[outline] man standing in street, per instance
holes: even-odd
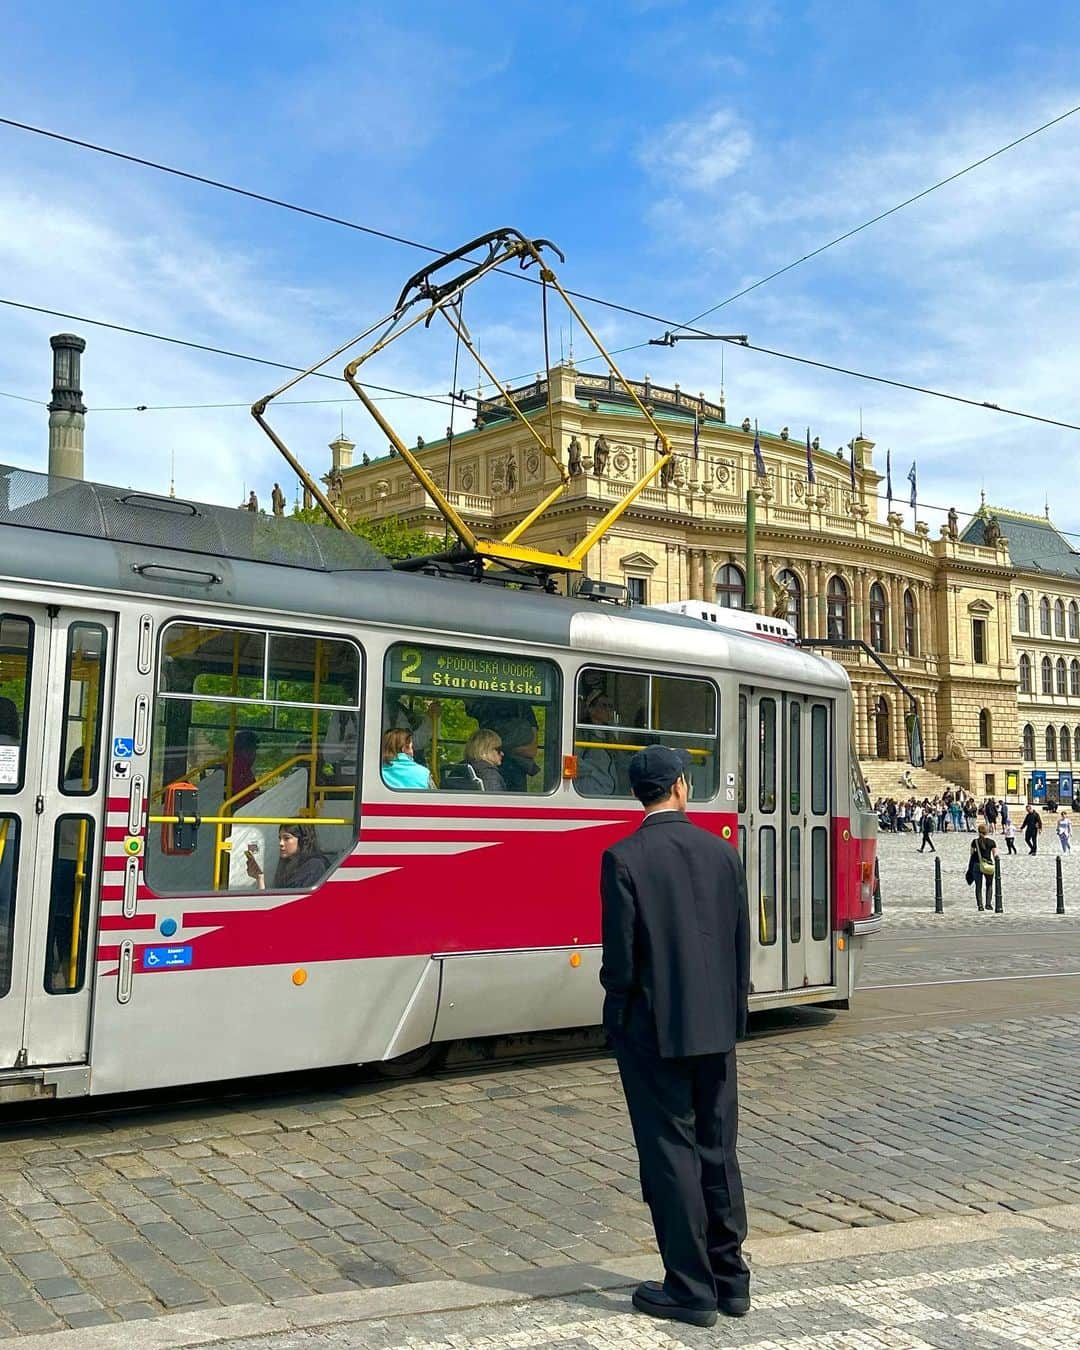
[[[1043,827],[1041,815],[1033,803],[1029,803],[1022,825],[1023,834],[1028,847],[1030,857],[1037,854],[1038,837]]]
[[[604,852],[601,874],[603,960],[600,978],[606,994],[602,1019],[614,1046],[639,1157],[643,1196],[649,1206],[666,1275],[663,1283],[645,1282],[633,1294],[633,1304],[641,1313],[712,1327],[719,1312],[738,1317],[749,1311],[749,1270],[740,1251],[746,1232],[745,1202],[736,1154],[738,1112],[735,1043],[745,1033],[749,982],[749,925],[745,876],[736,850],[687,820],[691,765],[686,752],[656,745],[634,753],[628,768],[630,787],[647,813],[638,830]]]

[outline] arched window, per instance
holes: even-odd
[[[1068,727],[1063,725],[1060,729],[1059,736],[1059,756],[1062,761],[1069,762],[1071,759],[1071,735]]]
[[[801,635],[803,630],[802,625],[802,588],[801,583],[796,573],[790,569],[783,569],[777,575],[777,580],[784,586],[788,593],[788,601],[786,615],[787,622]]]
[[[983,749],[987,749],[991,748],[991,719],[989,709],[982,708],[979,713],[978,723],[979,733],[979,747]]]
[[[1080,726],[1077,726],[1074,730],[1073,736],[1074,750],[1073,759],[1080,761]]]
[[[910,588],[905,590],[903,598],[903,627],[904,631],[903,644],[904,652],[910,656],[915,656],[917,648],[916,621],[916,611],[914,595]]]
[[[1050,617],[1051,611],[1050,600],[1045,595],[1040,598],[1039,609],[1040,633],[1049,637],[1051,631]]]
[[[1054,603],[1054,631],[1056,636],[1061,637],[1065,637],[1065,608],[1063,600],[1059,598]]]
[[[1030,761],[1034,761],[1035,755],[1035,736],[1032,724],[1026,724],[1023,729],[1022,736],[1022,747],[1023,759]],[[1078,727],[1078,733],[1080,733],[1080,727]]]
[[[1045,731],[1045,753],[1048,761],[1056,761],[1056,735],[1053,726],[1048,726]]]
[[[1032,673],[1031,660],[1027,653],[1021,653],[1018,666],[1019,684],[1019,691],[1023,693],[1032,693]]]
[[[1041,692],[1044,694],[1053,694],[1053,668],[1050,656],[1043,656],[1040,664],[1041,680]]]
[[[1028,633],[1030,630],[1030,600],[1026,593],[1022,592],[1018,595],[1017,604],[1017,610],[1018,628],[1021,633]]]
[[[887,636],[888,614],[885,590],[877,581],[870,586],[869,598],[870,643],[874,650],[881,652],[887,650]]]
[[[715,599],[718,607],[742,609],[745,603],[745,582],[743,573],[737,565],[730,563],[718,568],[715,580]]]
[[[1057,694],[1063,695],[1067,694],[1067,670],[1064,658],[1058,658],[1055,667],[1055,690]]]
[[[1074,659],[1070,662],[1069,673],[1069,679],[1070,695],[1076,696],[1080,696],[1080,661]]]
[[[846,639],[849,635],[849,594],[847,585],[839,575],[833,575],[828,582],[827,591],[827,636],[831,639]]]
[[[1075,600],[1070,602],[1068,612],[1068,636],[1071,640],[1080,638],[1080,607]]]

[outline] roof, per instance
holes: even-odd
[[[1010,556],[1014,565],[1019,569],[1073,578],[1080,577],[1080,555],[1048,518],[991,507],[986,507],[971,518],[961,535],[963,542],[986,545],[986,527],[991,519],[995,520],[1008,544]]]

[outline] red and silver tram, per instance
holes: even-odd
[[[390,1061],[454,1039],[597,1024],[600,1010],[598,869],[602,849],[636,825],[641,813],[626,789],[625,763],[635,747],[660,741],[685,747],[694,761],[692,818],[742,851],[751,884],[753,1009],[850,999],[871,914],[875,825],[850,753],[850,685],[841,667],[791,645],[680,616],[393,570],[359,538],[304,524],[0,468],[0,1097],[99,1094],[347,1063]],[[301,825],[319,877],[301,884],[279,856],[280,827]],[[408,786],[393,766],[408,747]]]

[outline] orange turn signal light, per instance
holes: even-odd
[[[564,780],[575,780],[578,774],[578,760],[577,755],[563,755],[563,761],[562,776]]]
[[[575,951],[570,955],[569,960],[571,967],[578,968],[581,964],[582,958],[580,952]]]
[[[301,968],[294,971],[291,978],[294,986],[299,987],[305,984],[308,978],[307,971]]]

